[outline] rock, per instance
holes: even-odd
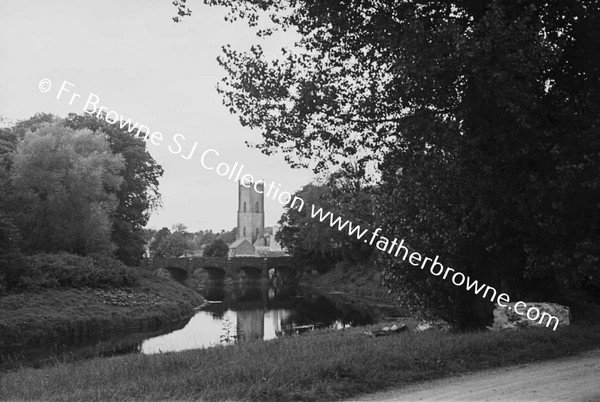
[[[416,326],[415,331],[420,332],[426,331],[434,329],[442,331],[447,331],[451,329],[451,328],[450,324],[443,320],[439,320],[427,321],[423,320]]]
[[[433,327],[430,323],[426,322],[421,322],[417,325],[416,330],[416,331],[421,332],[429,330],[433,328]]]
[[[556,303],[534,302],[526,302],[527,306],[525,308],[521,303],[518,307],[519,313],[515,311],[515,303],[506,303],[506,307],[501,307],[497,304],[493,313],[494,317],[493,325],[487,329],[493,330],[516,329],[535,326],[547,327],[553,329],[564,326],[570,325],[570,310],[568,306],[563,306]],[[527,317],[528,311],[532,318],[537,317],[533,321]],[[535,310],[529,312],[533,308],[539,309],[539,313]],[[550,318],[550,316],[556,317],[556,319]]]
[[[394,324],[392,327],[383,327],[382,329],[378,330],[374,330],[371,332],[364,332],[365,334],[370,336],[373,337],[385,336],[390,335],[408,330],[408,328],[405,324],[401,324],[398,326]]]
[[[394,333],[396,333],[406,331],[408,330],[408,328],[406,324],[401,324],[400,326],[394,325],[391,327],[390,331]]]

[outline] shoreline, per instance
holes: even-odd
[[[127,288],[105,289],[47,289],[35,292],[12,294],[0,297],[0,357],[10,355],[27,353],[28,351],[42,348],[59,350],[64,344],[88,346],[106,341],[117,336],[128,336],[142,333],[168,331],[183,325],[194,315],[196,308],[204,303],[204,299],[196,292],[172,280],[158,278],[149,273],[140,273],[140,282],[138,286]]]

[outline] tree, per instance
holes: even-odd
[[[24,272],[24,266],[21,254],[18,247],[19,233],[12,220],[0,212],[0,295],[5,290],[9,290],[17,285],[19,278]]]
[[[156,256],[160,257],[164,257],[177,258],[185,255],[189,248],[189,243],[186,234],[178,231],[179,232],[174,232],[164,238],[158,246],[156,252]]]
[[[232,230],[228,231],[222,230],[220,234],[218,236],[219,239],[222,239],[225,244],[229,245],[236,241],[237,233],[237,227],[234,227]]]
[[[188,228],[185,224],[181,223],[179,223],[172,225],[172,228],[171,228],[173,232],[186,232]]]
[[[294,29],[302,36],[293,49],[285,49],[279,59],[268,58],[259,45],[244,53],[225,46],[220,62],[229,75],[219,87],[228,108],[239,116],[241,124],[261,131],[264,140],[256,146],[266,154],[282,151],[291,165],[300,166],[314,160],[319,171],[350,157],[362,166],[371,160],[378,163],[383,177],[378,196],[380,226],[391,236],[405,237],[413,248],[429,256],[439,254],[445,263],[516,297],[543,297],[560,301],[560,288],[585,272],[598,272],[600,248],[600,183],[597,173],[600,168],[600,41],[592,33],[600,21],[600,4],[593,0],[540,1],[464,0],[452,3],[437,1],[340,1],[208,0],[204,3],[228,6],[233,17],[245,18],[254,26],[267,13],[277,28]],[[493,307],[478,297],[384,254],[381,259],[389,285],[417,301],[418,307],[466,326],[484,326]],[[187,16],[187,5],[179,1],[180,16]]]
[[[150,249],[154,256],[159,257],[167,257],[176,258],[186,254],[191,250],[191,241],[190,234],[186,232],[187,227],[183,224],[176,224],[172,226],[173,232],[172,232],[166,227],[157,232],[150,246]]]
[[[327,218],[322,222],[317,218],[312,217],[312,204],[317,208],[322,208],[324,213],[331,212],[334,220],[339,216],[344,221],[349,220],[354,226],[359,225],[365,230],[375,222],[372,207],[372,189],[362,185],[360,180],[351,176],[354,172],[341,170],[328,176],[323,184],[308,184],[294,195],[305,202],[305,207],[300,210],[288,204],[279,222],[281,228],[277,234],[277,240],[287,249],[290,254],[307,262],[316,264],[323,269],[327,269],[334,263],[341,260],[364,261],[372,254],[373,249],[355,238],[347,236],[347,232],[339,232],[338,225],[330,226],[331,218]]]
[[[151,243],[154,237],[157,235],[158,231],[154,229],[150,228],[146,228],[142,230],[142,235],[145,242],[147,244]]]
[[[16,134],[7,128],[0,128],[0,189],[3,189],[0,193],[0,293],[5,289],[11,289],[17,284],[19,276],[22,274],[23,266],[20,251],[18,247],[18,243],[20,239],[20,234],[13,220],[10,216],[14,206],[14,193],[11,181],[11,174],[14,157],[17,148],[18,138]]]
[[[162,243],[171,233],[169,229],[165,227],[162,228],[162,229],[157,232],[153,238],[149,248],[153,256],[157,256],[159,257],[162,256],[157,254],[159,249],[160,248]]]
[[[69,114],[65,121],[65,125],[74,129],[86,128],[106,139],[113,153],[120,155],[124,158],[125,164],[122,172],[123,182],[117,193],[118,205],[112,219],[112,226],[111,239],[117,247],[115,251],[116,257],[128,265],[137,265],[143,254],[145,244],[143,230],[149,219],[151,212],[160,205],[160,194],[158,190],[159,180],[163,173],[163,169],[147,151],[146,144],[143,139],[137,138],[125,129],[116,124],[110,124],[101,116],[85,114],[83,115]]]
[[[226,257],[228,253],[229,248],[227,244],[221,238],[218,238],[211,243],[205,248],[203,256],[207,257]]]
[[[54,123],[42,123],[35,132],[27,132],[22,142],[18,145],[11,173],[11,181],[19,208],[13,218],[22,236],[22,248],[29,252],[50,252],[65,251],[84,255],[91,254],[110,254],[114,247],[110,240],[111,222],[110,218],[117,205],[115,193],[123,181],[119,173],[125,163],[120,156],[113,155],[104,139],[87,130],[74,130],[64,127],[59,121]]]

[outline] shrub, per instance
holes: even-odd
[[[223,257],[227,256],[229,248],[228,246],[222,239],[218,238],[208,245],[205,249],[203,255],[206,257]]]
[[[132,270],[119,261],[106,257],[95,258],[89,257],[83,257],[66,253],[58,254],[37,254],[25,258],[29,269],[29,275],[21,279],[21,288],[44,288],[59,287],[82,288],[88,287],[95,288],[128,287],[137,285],[138,281],[137,277]]]
[[[9,217],[0,212],[0,294],[14,288],[22,276],[26,274],[27,269],[17,245],[20,235],[17,229]]]

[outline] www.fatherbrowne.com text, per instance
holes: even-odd
[[[341,232],[347,231],[348,235],[356,237],[372,246],[377,238],[376,248],[396,257],[401,256],[403,261],[408,260],[410,264],[423,270],[429,265],[429,272],[435,276],[440,276],[444,279],[450,279],[455,286],[465,286],[467,291],[472,291],[477,295],[481,294],[484,299],[488,297],[490,301],[497,303],[501,308],[513,309],[508,304],[511,298],[505,293],[498,294],[497,290],[493,287],[472,279],[467,275],[450,267],[444,267],[437,254],[434,259],[422,255],[416,251],[409,254],[409,250],[406,246],[404,239],[399,240],[395,237],[391,242],[387,237],[380,235],[381,227],[372,232],[339,217],[335,217],[331,212],[324,212],[322,208],[311,205],[311,218],[328,223],[330,227],[334,227]],[[526,302],[519,301],[514,304],[514,309],[516,313],[540,324],[546,323],[546,327],[553,325],[553,331],[558,327],[559,322],[558,318],[540,310],[535,307],[527,308]],[[299,204],[299,211],[305,204]]]

